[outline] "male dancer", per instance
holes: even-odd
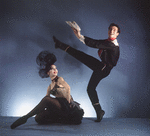
[[[116,65],[119,58],[120,51],[119,49],[119,45],[116,38],[117,38],[120,32],[120,29],[118,25],[113,23],[112,22],[108,28],[108,39],[100,40],[95,40],[85,36],[81,35],[80,30],[73,28],[74,33],[78,39],[88,46],[91,47],[99,49],[98,52],[99,58],[100,56],[101,61],[93,57],[71,47],[61,42],[54,37],[53,37],[55,44],[55,48],[59,48],[65,51],[72,56],[87,66],[93,71],[92,75],[88,84],[87,91],[89,97],[94,108],[96,112],[97,118],[95,121],[96,122],[100,122],[102,119],[105,112],[103,111],[99,102],[98,96],[96,90],[96,88],[98,84],[101,80],[109,75],[112,68]]]

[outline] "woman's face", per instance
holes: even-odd
[[[55,65],[51,65],[51,68],[47,74],[51,77],[57,76],[58,72],[58,71]]]

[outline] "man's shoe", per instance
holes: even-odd
[[[105,113],[105,111],[101,110],[99,114],[99,116],[97,116],[97,120],[94,121],[96,122],[100,122],[102,119]]]
[[[54,36],[53,35],[53,39],[55,43],[55,47],[56,49],[59,48],[65,51],[67,51],[67,50],[70,46],[66,44],[65,44],[60,41]]]

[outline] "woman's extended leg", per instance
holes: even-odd
[[[57,115],[61,114],[62,110],[61,109],[61,105],[57,99],[50,97],[44,97],[36,107],[27,114],[24,116],[15,121],[11,126],[11,129],[13,129],[20,125],[21,125],[27,122],[27,119],[35,115],[40,113],[41,112],[45,110],[45,108],[51,109],[56,115]]]

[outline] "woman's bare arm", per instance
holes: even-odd
[[[46,96],[50,96],[50,92],[51,88],[50,86],[52,85],[49,85],[47,89],[47,91]]]
[[[58,80],[58,84],[59,86],[63,86],[66,90],[66,94],[67,98],[66,98],[70,104],[70,87],[65,80],[61,77],[59,77]]]

